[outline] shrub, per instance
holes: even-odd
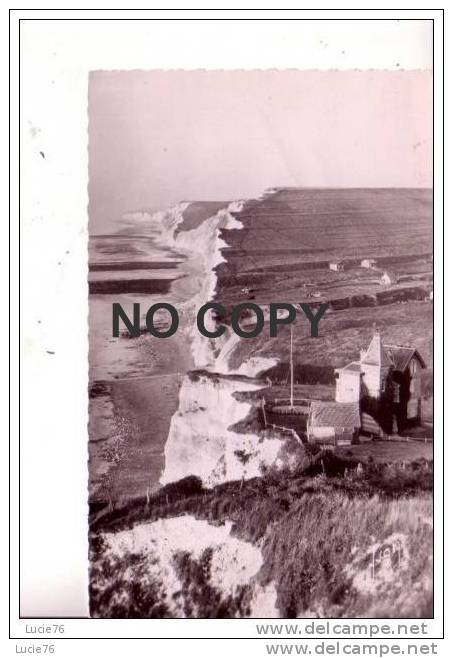
[[[294,379],[296,384],[325,384],[330,385],[335,383],[334,370],[332,366],[315,365],[306,363],[308,364],[296,364],[294,371]],[[280,362],[271,368],[261,373],[261,378],[268,377],[274,382],[286,381],[289,370],[289,364],[284,362]]]
[[[201,479],[198,476],[190,475],[175,482],[169,483],[162,488],[159,493],[160,497],[167,497],[173,499],[180,497],[192,496],[201,494],[203,491],[203,487]]]
[[[103,551],[98,538],[92,542],[89,594],[90,602],[90,613],[91,617],[110,618],[162,618],[171,616],[169,609],[165,601],[165,586],[163,582],[150,573],[147,556],[139,553],[126,552],[120,557],[110,555]]]
[[[212,548],[206,548],[198,560],[194,559],[189,552],[181,552],[174,557],[175,569],[181,583],[181,590],[178,595],[182,600],[182,604],[185,617],[190,618],[224,618],[245,617],[250,614],[250,588],[246,586],[239,587],[234,594],[226,594],[212,584],[211,577],[211,569],[213,552]]]

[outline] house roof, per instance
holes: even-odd
[[[387,366],[394,365],[382,343],[380,333],[376,332],[373,337],[365,353],[361,359],[362,363],[370,365]]]
[[[408,366],[413,357],[417,358],[424,369],[426,365],[418,351],[414,348],[401,346],[389,345],[385,345],[385,350],[389,355],[393,362],[393,364],[396,370],[403,372]]]
[[[361,362],[351,362],[345,366],[336,370],[341,371],[348,371],[356,373],[361,373],[362,369],[360,363]]]
[[[345,427],[356,428],[360,427],[359,403],[345,403],[318,401],[312,401],[310,409],[310,422],[312,426],[321,427]]]
[[[425,362],[416,348],[396,345],[383,345],[381,338],[379,333],[375,333],[371,341],[360,362],[356,361],[351,362],[342,368],[336,369],[336,372],[346,371],[359,374],[362,372],[362,364],[384,366],[393,366],[397,371],[404,372],[413,358],[417,359],[423,368],[427,368]]]

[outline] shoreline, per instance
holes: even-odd
[[[241,209],[243,201],[234,201],[189,230],[178,231],[187,204],[182,204],[148,217],[149,224],[160,227],[152,240],[157,250],[174,252],[178,257],[174,278],[169,283],[168,300],[178,308],[181,323],[177,334],[162,341],[146,334],[121,344],[120,362],[122,350],[133,359],[125,373],[121,372],[111,375],[107,381],[90,379],[90,383],[107,383],[105,398],[90,405],[90,419],[90,502],[118,502],[141,495],[149,495],[178,473],[182,476],[191,475],[194,465],[193,456],[185,457],[195,437],[190,429],[181,437],[180,432],[186,421],[186,401],[194,396],[202,400],[207,395],[203,418],[197,418],[198,433],[205,434],[214,419],[220,400],[215,405],[206,391],[200,391],[187,375],[194,370],[203,369],[212,374],[219,372],[227,380],[231,378],[221,404],[236,418],[246,416],[250,405],[236,400],[232,395],[237,388],[256,389],[256,373],[274,364],[274,359],[254,357],[237,368],[230,368],[228,359],[236,344],[236,336],[227,332],[221,339],[207,339],[199,334],[196,325],[196,313],[199,306],[214,298],[217,284],[216,266],[225,261],[221,249],[227,245],[220,236],[223,229],[242,229],[242,224],[231,214]],[[226,436],[232,442],[255,452],[258,438],[250,435],[237,435],[227,429],[229,423],[226,417],[222,427],[217,427],[219,435],[210,441],[210,449],[222,462]],[[236,464],[225,470],[223,463],[214,481],[237,472]],[[118,343],[114,343],[114,354],[116,358]],[[175,453],[175,437],[180,445]],[[255,467],[242,470],[255,473]],[[96,434],[102,438],[91,439]],[[237,380],[242,374],[244,381]],[[148,371],[142,376],[143,368]]]
[[[193,366],[190,338],[186,330],[180,331],[175,336],[160,340],[144,334],[137,338],[106,338],[103,324],[111,299],[110,295],[90,295],[90,328],[89,475],[88,499],[90,504],[116,504],[155,491],[165,466],[165,448],[172,416],[178,410],[180,386],[185,375]],[[178,253],[173,270],[176,278],[168,282],[168,299],[179,306],[183,300],[195,293],[197,282],[192,280],[186,265],[187,255]],[[154,243],[157,250],[168,253],[169,248],[155,239]],[[150,299],[158,302],[156,293]],[[146,299],[142,294],[135,301]],[[132,298],[128,289],[126,299]],[[98,317],[100,324],[93,322]]]

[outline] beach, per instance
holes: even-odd
[[[193,365],[189,336],[182,326],[173,337],[157,339],[144,332],[139,338],[112,338],[112,302],[119,302],[126,312],[131,312],[133,302],[141,305],[141,326],[145,327],[144,316],[150,305],[164,301],[178,306],[193,295],[199,283],[195,275],[196,265],[181,254],[157,243],[158,229],[151,223],[137,227],[134,223],[125,221],[116,234],[105,236],[93,236],[90,245],[90,284],[102,282],[108,294],[90,294],[89,417],[89,500],[92,505],[118,502],[154,491],[164,467],[164,450],[171,418],[177,409],[180,386],[184,375]],[[152,290],[155,283],[164,284],[165,293],[146,294],[133,292],[138,278],[144,282],[144,289]],[[120,290],[114,286],[120,276],[123,283]]]

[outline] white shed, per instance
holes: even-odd
[[[366,258],[361,261],[361,267],[369,269],[376,267],[377,263],[378,262],[374,259],[370,258]]]
[[[380,284],[386,286],[392,285],[392,284],[396,283],[396,277],[391,274],[390,273],[385,271],[382,275],[380,280]]]

